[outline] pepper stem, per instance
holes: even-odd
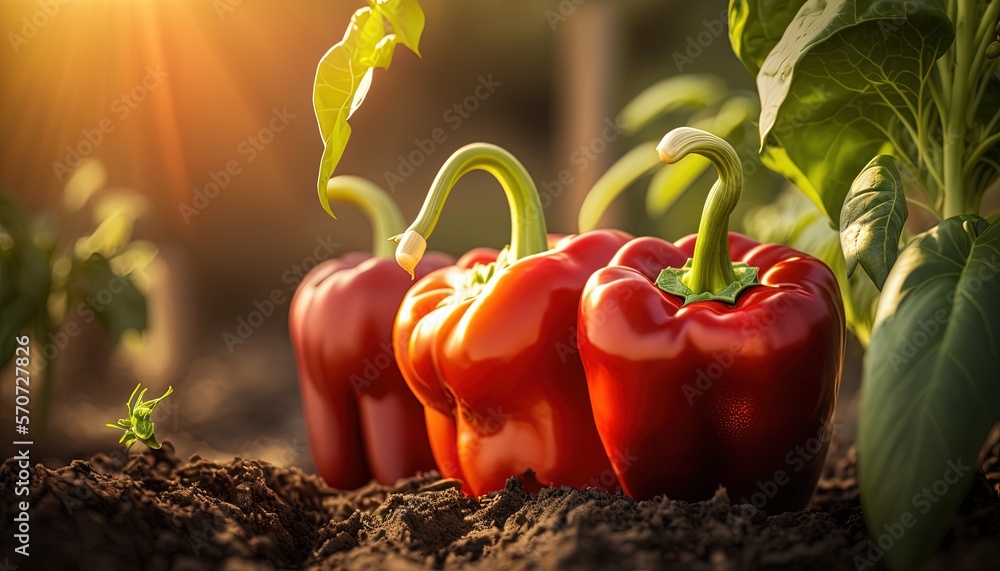
[[[719,178],[710,191],[703,210],[693,256],[682,268],[664,268],[655,283],[664,291],[684,298],[684,304],[700,301],[720,301],[733,304],[742,291],[758,283],[758,269],[741,262],[735,263],[731,260],[728,244],[728,233],[730,217],[738,202],[744,181],[743,172],[737,153],[730,144],[715,135],[696,129],[684,127],[673,130],[664,137],[656,149],[665,163],[674,163],[692,152],[706,157],[716,168]]]
[[[500,184],[506,194],[511,216],[511,239],[506,259],[508,263],[547,250],[547,230],[537,189],[523,165],[509,152],[497,146],[484,143],[473,143],[458,150],[447,160],[438,173],[416,219],[404,233],[392,239],[397,242],[396,259],[401,267],[413,276],[413,270],[421,258],[426,247],[426,240],[432,233],[448,195],[459,178],[473,170],[482,170],[494,176]]]
[[[703,210],[690,270],[682,279],[683,283],[696,294],[717,292],[727,287],[734,281],[733,264],[729,254],[728,235],[730,217],[740,197],[744,181],[742,167],[735,149],[726,141],[714,135],[697,129],[683,127],[672,130],[661,141],[657,148],[660,158],[666,163],[674,163],[690,153],[700,154],[710,160],[718,172],[719,178],[710,191]]]
[[[379,258],[390,258],[394,256],[395,245],[388,238],[398,233],[404,228],[405,221],[399,209],[386,192],[379,186],[364,178],[347,175],[341,175],[329,179],[326,190],[329,202],[338,201],[352,203],[363,210],[371,222],[373,233],[372,255]]]

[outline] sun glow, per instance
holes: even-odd
[[[48,202],[58,196],[70,170],[83,158],[96,157],[108,165],[110,177],[140,190],[160,205],[175,208],[177,203],[190,199],[192,187],[204,183],[205,173],[197,163],[200,150],[214,144],[230,146],[239,141],[220,141],[224,133],[251,131],[258,121],[251,113],[244,94],[252,92],[239,84],[232,71],[265,54],[246,52],[247,41],[241,41],[239,50],[227,47],[226,37],[252,38],[256,22],[248,18],[227,17],[228,12],[218,12],[210,2],[185,2],[88,0],[84,2],[54,0],[50,3],[5,1],[0,22],[10,45],[0,56],[4,85],[0,98],[6,140],[18,142],[3,156],[6,184],[24,189]]]

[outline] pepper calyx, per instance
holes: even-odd
[[[486,285],[510,265],[508,260],[509,250],[509,245],[499,253],[496,261],[487,263],[476,263],[467,271],[464,282],[455,292],[452,298],[463,301],[477,297]],[[446,298],[438,306],[445,305],[449,302]]]
[[[760,283],[758,278],[759,268],[749,265],[744,262],[732,262],[732,271],[734,280],[721,290],[714,292],[695,292],[685,284],[684,279],[692,270],[692,261],[690,257],[682,268],[664,268],[657,277],[656,284],[661,290],[684,299],[685,306],[691,303],[705,301],[719,301],[729,304],[735,304],[738,297],[746,290]]]

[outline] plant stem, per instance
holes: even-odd
[[[944,183],[944,215],[946,219],[966,212],[966,201],[964,185],[963,161],[966,149],[965,137],[966,133],[966,114],[970,92],[968,84],[974,57],[972,52],[979,42],[975,36],[976,26],[975,18],[976,0],[958,0],[955,20],[956,38],[953,47],[955,66],[949,101],[949,118],[943,137]]]
[[[507,196],[511,219],[511,241],[506,260],[511,262],[548,250],[546,225],[537,188],[524,167],[511,153],[497,146],[484,143],[473,143],[458,150],[447,160],[438,173],[416,219],[402,235],[394,237],[399,245],[396,249],[396,261],[412,275],[412,271],[422,255],[428,238],[432,233],[448,195],[459,178],[472,171],[481,170],[489,173],[497,179]]]
[[[685,127],[673,130],[664,137],[657,148],[662,160],[667,163],[675,162],[692,152],[708,158],[717,169],[719,178],[709,193],[703,210],[691,264],[691,270],[682,280],[687,287],[697,294],[708,292],[717,292],[729,286],[735,280],[728,245],[728,233],[730,217],[740,197],[744,180],[742,168],[737,153],[729,143],[716,136],[700,130]]]
[[[54,392],[55,370],[55,359],[46,359],[42,360],[41,379],[42,383],[38,395],[35,411],[35,422],[31,425],[37,429],[36,436],[44,436],[48,430],[48,421]],[[36,326],[37,339],[48,340],[51,332],[55,331],[57,326],[52,324],[47,316],[44,324]]]
[[[403,230],[405,221],[398,207],[383,189],[369,180],[357,176],[342,175],[331,178],[328,182],[326,191],[329,202],[339,201],[353,204],[361,208],[371,221],[373,232],[372,252],[376,258],[394,258],[395,246],[389,238]]]
[[[997,19],[1000,14],[1000,0],[991,0],[979,22],[973,42],[974,50],[973,54],[974,58],[971,66],[972,76],[969,78],[981,78],[983,83],[987,83],[988,79],[983,73],[983,65],[986,60],[985,55],[987,46],[991,43],[996,36],[995,29],[997,25]]]

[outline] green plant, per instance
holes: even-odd
[[[730,93],[725,83],[715,75],[699,74],[688,74],[668,78],[655,83],[641,92],[623,108],[618,119],[626,136],[635,136],[664,115],[672,114],[684,117],[685,125],[703,130],[724,138],[731,138],[746,127],[749,119],[759,113],[759,103],[753,94]],[[638,144],[617,160],[589,191],[579,213],[578,228],[581,233],[596,228],[604,212],[617,197],[644,176],[651,174],[646,193],[646,211],[653,219],[663,216],[689,188],[710,169],[710,160],[694,155],[689,160],[673,164],[663,164],[656,151],[659,138]]]
[[[417,0],[367,0],[369,6],[357,10],[351,20],[343,39],[329,50],[318,64],[313,95],[314,108],[324,145],[318,179],[318,194],[324,209],[333,217],[326,191],[328,181],[342,156],[351,133],[348,120],[361,105],[371,85],[375,68],[389,68],[396,45],[400,43],[419,56],[419,42],[425,22],[424,14]]]
[[[903,521],[904,531],[884,554],[891,567],[912,568],[937,547],[974,476],[974,469],[945,479],[956,464],[974,464],[988,432],[1000,417],[1000,226],[979,216],[982,197],[1000,174],[1000,76],[993,60],[1000,0],[811,0],[807,1],[731,0],[730,37],[735,53],[755,76],[762,104],[759,124],[761,161],[790,180],[811,199],[828,223],[839,229],[839,247],[847,277],[860,266],[879,290],[865,365],[859,426],[859,480],[867,524],[875,537]],[[917,234],[907,241],[907,205],[918,206],[939,222],[912,228]],[[815,217],[801,226],[800,233],[815,223]],[[925,498],[927,488],[935,490],[935,498]],[[933,487],[947,479],[946,490]]]
[[[149,242],[131,240],[134,223],[147,207],[145,200],[133,192],[118,188],[105,188],[106,172],[99,162],[87,159],[79,165],[65,185],[60,207],[33,217],[27,216],[12,196],[0,193],[0,300],[3,310],[0,320],[0,368],[6,366],[14,354],[15,338],[23,333],[30,334],[36,349],[34,362],[41,368],[43,380],[38,395],[36,413],[38,426],[44,426],[48,405],[51,400],[53,361],[84,326],[95,321],[107,332],[112,344],[117,344],[128,330],[144,331],[147,324],[147,309],[145,297],[137,283],[138,273],[156,256],[156,248]]]
[[[161,397],[148,401],[142,401],[147,389],[140,390],[141,382],[135,388],[126,404],[128,413],[127,418],[120,419],[115,423],[106,424],[107,427],[125,430],[118,443],[124,443],[127,451],[137,440],[152,449],[160,449],[160,444],[154,436],[155,425],[150,419],[157,405],[172,393],[172,386],[168,386],[167,390]]]

